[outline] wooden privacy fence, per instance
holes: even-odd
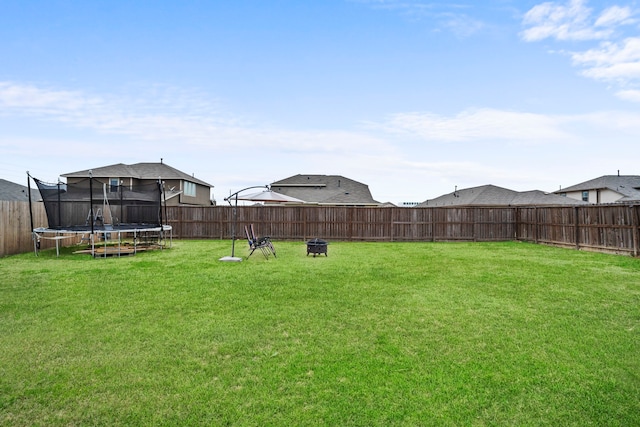
[[[275,239],[292,240],[318,238],[349,241],[498,241],[515,239],[515,211],[511,208],[389,208],[318,206],[248,206],[237,208],[236,237],[244,238],[244,227],[253,224],[258,234],[270,236]],[[186,207],[167,207],[168,224],[173,226],[173,236],[179,238],[209,238],[226,239],[231,238],[233,230],[233,207]]]
[[[32,251],[34,247],[31,232],[31,221],[28,201],[0,201],[0,256],[27,252]],[[43,203],[33,203],[34,226],[47,226],[47,220]],[[41,248],[44,249],[55,247],[55,241],[41,241]]]
[[[419,208],[312,206],[241,206],[237,207],[236,238],[244,239],[244,227],[253,224],[259,235],[270,236],[275,240],[306,240],[314,238],[341,241],[476,241],[481,242],[519,240],[589,250],[627,254],[638,256],[640,252],[640,205],[613,205],[522,207],[433,207]],[[197,207],[179,206],[163,208],[163,216],[173,228],[173,237],[185,239],[231,239],[233,227],[233,208],[228,206],[213,206]],[[0,256],[33,250],[31,235],[28,202],[0,202]],[[34,226],[46,226],[46,217],[42,203],[34,203]],[[54,246],[52,241],[41,241],[43,249]]]
[[[516,208],[517,239],[532,242],[605,252],[623,253],[638,256],[640,251],[640,205],[624,205],[599,205],[564,207],[522,207]]]
[[[258,234],[282,240],[305,240],[317,237],[330,240],[363,241],[497,241],[518,240],[590,250],[629,254],[638,257],[640,240],[640,205],[611,205],[523,207],[438,207],[416,208],[375,207],[299,206],[243,206],[237,208],[236,237],[243,238],[245,225],[254,224]],[[202,238],[231,239],[233,226],[233,208],[224,206],[210,207],[182,207],[168,207],[166,216],[176,238]]]

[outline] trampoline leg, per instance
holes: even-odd
[[[35,233],[32,232],[32,239],[34,246],[34,253],[37,258],[38,255],[38,246],[37,239]]]

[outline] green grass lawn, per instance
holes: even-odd
[[[0,259],[0,426],[102,425],[381,426],[483,426],[487,425],[534,426],[640,426],[640,259],[516,243],[330,243],[329,256],[307,257],[305,242],[275,242],[279,258],[266,260],[259,252],[240,264],[217,261],[231,251],[230,241],[174,241],[172,249],[119,258],[95,259],[66,250],[56,259],[55,250]],[[239,241],[235,253],[246,255],[246,245]]]

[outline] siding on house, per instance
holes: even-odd
[[[577,200],[584,200],[590,203],[596,204],[640,202],[640,176],[634,175],[606,175],[600,177],[561,189],[555,192],[556,194],[563,195],[569,198]]]

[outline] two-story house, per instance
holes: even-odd
[[[120,192],[121,188],[130,190],[137,186],[152,185],[161,180],[164,185],[164,197],[167,206],[186,205],[211,205],[211,190],[213,186],[193,176],[178,170],[162,162],[158,163],[139,163],[128,165],[122,163],[74,172],[60,175],[66,179],[68,185],[78,184],[86,180],[90,174],[98,185],[105,185],[108,193],[116,194]]]

